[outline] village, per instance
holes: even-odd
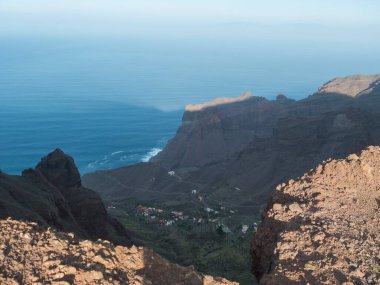
[[[209,197],[203,195],[196,189],[189,191],[189,196],[194,206],[185,209],[181,208],[159,206],[152,204],[148,205],[138,204],[124,213],[129,216],[139,220],[139,222],[148,225],[156,226],[164,228],[179,227],[199,227],[210,226],[220,233],[228,235],[233,233],[239,235],[244,236],[257,230],[257,220],[246,218],[243,223],[241,219],[242,214],[235,208],[214,200]],[[106,207],[111,210],[118,210],[117,204],[113,204]],[[174,171],[169,175],[175,175]]]
[[[175,196],[172,200],[169,192],[165,201],[147,202],[140,200],[133,200],[113,201],[106,205],[110,212],[121,220],[131,232],[139,243],[157,251],[168,259],[177,260],[181,262],[193,262],[205,267],[209,264],[224,264],[229,260],[233,260],[243,268],[249,260],[248,254],[253,233],[257,230],[260,217],[249,213],[247,206],[239,207],[233,199],[224,199],[193,187],[189,188],[185,194]],[[241,191],[232,186],[225,191]],[[228,256],[228,259],[220,259],[216,256]],[[202,262],[207,259],[207,263]]]
[[[215,224],[217,228],[220,228],[223,232],[227,234],[231,232],[228,226],[223,223],[226,218],[232,218],[230,217],[238,212],[238,211],[229,209],[224,206],[218,206],[218,210],[208,207],[202,207],[203,213],[197,213],[197,217],[195,217],[190,214],[186,214],[182,211],[176,211],[166,210],[158,208],[140,205],[135,208],[134,215],[139,218],[144,220],[146,223],[157,224],[161,226],[169,227],[174,225],[177,223],[190,223],[194,225],[200,225],[210,223]],[[257,228],[257,223],[255,222],[251,225],[245,224],[241,224],[240,230],[242,234],[246,234],[250,228],[255,231]]]

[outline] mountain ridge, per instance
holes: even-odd
[[[338,77],[326,83],[321,87],[319,89],[317,93],[336,93],[346,95],[352,97],[359,97],[366,94],[372,92],[374,87],[378,85],[380,81],[380,74],[370,75],[363,75],[357,74],[359,75],[355,75],[344,77]]]
[[[299,177],[329,159],[343,159],[349,154],[359,152],[371,145],[380,145],[380,89],[375,85],[368,94],[354,97],[338,93],[319,92],[297,101],[278,95],[275,101],[252,95],[248,100],[213,106],[200,111],[184,112],[182,124],[178,129],[175,137],[170,140],[164,150],[148,162],[112,170],[100,171],[83,176],[83,184],[98,192],[106,202],[116,207],[113,213],[129,227],[136,227],[132,235],[139,237],[142,244],[149,244],[155,251],[180,264],[193,264],[202,272],[210,272],[210,268],[219,275],[251,285],[253,280],[247,280],[245,262],[248,258],[249,236],[255,229],[272,191],[278,184]],[[176,221],[166,216],[140,217],[137,213],[140,206],[161,210],[168,213],[181,211],[186,219]],[[167,252],[167,244],[178,244],[175,252]],[[223,242],[217,234],[221,230],[228,242]],[[249,229],[245,234],[241,233],[244,226]],[[234,266],[238,256],[240,266]],[[212,250],[214,255],[204,254]],[[348,77],[348,81],[355,79]],[[156,236],[157,232],[163,235]]]
[[[133,166],[109,171],[100,171],[83,176],[83,182],[101,194],[104,188],[113,189],[116,196],[133,195],[120,185],[127,185],[132,189],[141,189],[137,192],[145,197],[144,191],[152,191],[152,200],[159,191],[171,193],[175,185],[188,191],[192,187],[209,189],[222,186],[220,176],[225,185],[230,184],[241,189],[250,187],[261,188],[250,173],[249,167],[259,167],[258,161],[269,161],[262,156],[268,151],[259,150],[272,148],[272,152],[283,156],[285,151],[295,153],[288,156],[296,157],[314,148],[315,158],[306,156],[307,161],[298,163],[300,169],[293,174],[289,172],[278,175],[274,182],[267,181],[268,186],[264,186],[267,192],[264,196],[254,198],[264,203],[269,196],[270,189],[283,180],[299,175],[326,159],[337,156],[342,158],[350,153],[358,151],[369,145],[380,142],[379,125],[375,122],[380,115],[377,108],[380,104],[378,89],[374,89],[371,96],[352,97],[334,93],[320,92],[298,101],[288,99],[283,95],[276,100],[270,101],[264,98],[253,96],[246,100],[209,107],[201,111],[184,112],[182,124],[179,128],[175,137],[170,140],[164,150],[150,160],[150,164],[138,164],[136,168],[143,169],[146,165],[147,169],[155,168],[158,173],[154,183],[146,183],[150,179],[144,174],[140,174],[146,177],[141,184],[129,181],[128,172],[138,175]],[[278,171],[284,160],[276,155],[272,159],[282,159],[271,164],[268,172]],[[180,179],[166,176],[169,171],[174,171]],[[103,180],[102,186],[98,185],[99,179],[95,176],[101,176]],[[303,148],[298,152],[295,148],[295,142]],[[353,143],[345,143],[349,136]],[[350,81],[356,76],[344,79]],[[119,174],[112,178],[112,172]],[[166,181],[163,185],[156,181]],[[119,182],[120,192],[116,189]],[[374,128],[368,128],[373,122]],[[344,140],[338,138],[346,135]],[[254,164],[249,165],[248,160]],[[245,177],[240,176],[246,172]],[[93,184],[91,180],[98,181]],[[380,75],[369,77],[376,78]]]

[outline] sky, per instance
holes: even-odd
[[[99,98],[144,105],[149,104],[166,110],[178,108],[189,102],[195,103],[221,96],[234,96],[249,90],[263,96],[275,95],[277,91],[291,91],[304,96],[334,76],[358,73],[377,73],[380,60],[380,36],[379,0],[165,0],[0,0],[0,96],[25,94],[33,99],[51,91],[57,93],[56,88],[60,85],[65,96],[94,96],[94,91],[90,88],[95,83]],[[36,92],[27,83],[37,88]],[[83,87],[79,93],[78,85]]]
[[[332,38],[344,34],[360,41],[363,37],[370,38],[380,25],[380,18],[377,14],[380,10],[380,0],[364,0],[360,1],[352,0],[270,0],[266,1],[246,0],[117,0],[0,0],[0,35],[57,36],[65,35],[76,36],[120,36],[129,35],[142,36],[147,35],[156,36],[202,36],[218,33],[240,33],[248,30],[253,31],[259,36],[284,33],[284,36],[291,36],[295,33],[305,31],[319,33],[323,32],[324,36]]]

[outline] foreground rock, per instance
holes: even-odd
[[[83,237],[90,238],[99,238],[108,239],[119,244],[130,245],[130,240],[126,231],[118,221],[108,216],[104,205],[99,195],[95,192],[82,186],[79,172],[75,164],[73,159],[62,151],[57,149],[42,159],[35,169],[31,169],[25,170],[21,176],[11,176],[0,172],[0,218],[12,217],[16,219],[27,220],[33,221],[52,226],[60,230],[75,232]]]
[[[78,239],[71,233],[60,233],[50,229],[45,229],[32,222],[22,222],[9,219],[0,221],[0,284],[32,284],[36,285],[49,284],[63,285],[76,284],[100,284],[161,285],[165,284],[192,285],[231,285],[235,284],[224,279],[205,276],[194,271],[192,267],[185,268],[172,264],[149,250],[141,248],[116,246],[107,241],[101,240],[94,242]]]
[[[365,284],[380,284],[380,151],[380,147],[370,147],[359,155],[351,155],[342,160],[333,160],[319,166],[314,170],[298,179],[278,186],[272,195],[271,201],[265,214],[261,225],[254,236],[252,244],[253,272],[261,280],[260,284]]]

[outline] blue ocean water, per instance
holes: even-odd
[[[216,41],[211,40],[206,42],[187,40],[172,41],[152,39],[126,39],[30,38],[0,37],[0,168],[9,173],[18,173],[24,169],[35,165],[41,157],[58,146],[74,157],[82,173],[100,169],[109,169],[146,160],[159,151],[174,134],[181,121],[182,112],[184,104],[202,102],[218,97],[230,97],[237,96],[246,91],[252,91],[254,95],[273,98],[280,92],[292,98],[299,99],[311,94],[322,84],[335,76],[362,73],[378,73],[380,60],[378,53],[369,53],[368,49],[337,49],[320,46],[284,45],[271,43]]]
[[[40,158],[56,148],[61,148],[67,153],[73,156],[82,174],[100,169],[109,169],[127,165],[142,161],[146,161],[164,147],[167,140],[173,136],[181,118],[181,112],[163,112],[155,109],[132,106],[121,103],[81,100],[77,100],[73,102],[60,102],[56,105],[47,106],[40,102],[43,107],[33,109],[23,106],[0,106],[0,127],[1,131],[0,144],[0,168],[7,173],[18,173],[27,167],[33,167],[39,162]]]

